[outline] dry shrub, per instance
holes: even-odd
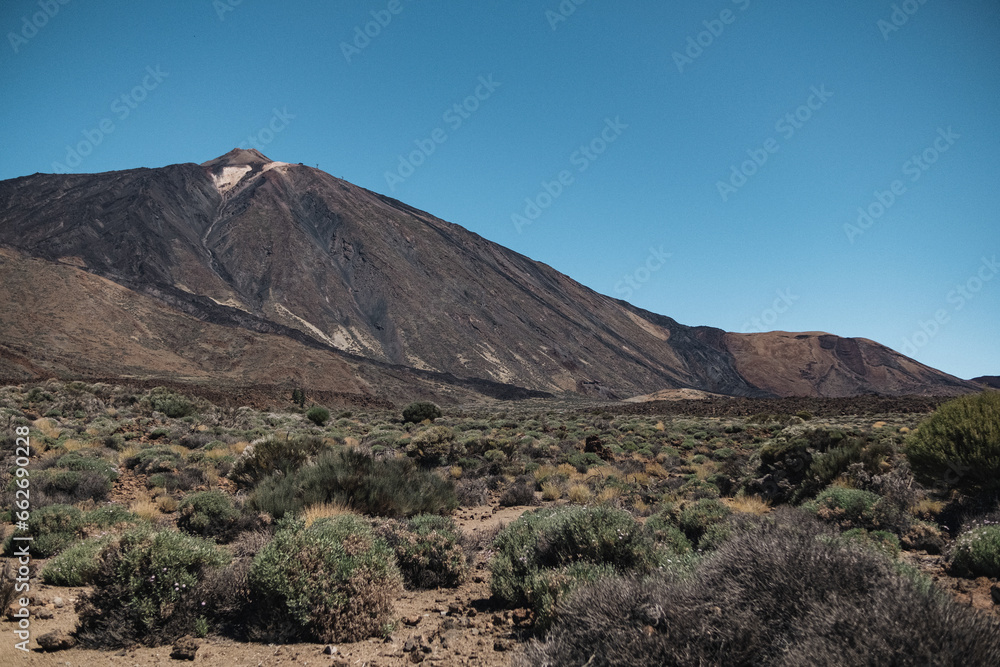
[[[542,643],[535,642],[513,662],[515,666],[702,665],[755,665],[793,667],[805,665],[936,665],[997,664],[1000,659],[1000,626],[986,616],[958,606],[950,598],[927,589],[901,573],[881,552],[846,543],[797,511],[781,511],[764,518],[747,518],[742,531],[707,558],[691,578],[608,579],[580,590],[557,610],[557,622]]]
[[[560,486],[552,482],[546,482],[541,485],[542,496],[545,501],[552,501],[560,499],[562,496],[562,490]]]
[[[734,497],[722,499],[722,502],[736,513],[749,514],[761,516],[771,511],[770,503],[757,495],[745,495],[741,493]]]
[[[575,484],[569,488],[568,497],[570,502],[576,504],[585,504],[589,502],[592,496],[590,488],[585,484]]]
[[[306,528],[310,527],[314,522],[320,519],[329,518],[340,516],[347,514],[356,514],[350,507],[342,503],[336,502],[324,502],[307,507],[302,514],[302,518],[305,523]]]

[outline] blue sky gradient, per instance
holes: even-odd
[[[819,1],[720,0],[694,3],[522,0],[433,3],[423,0],[362,0],[358,2],[195,0],[145,4],[120,0],[9,0],[1,6],[0,179],[52,171],[92,172],[210,160],[238,145],[257,147],[272,159],[310,164],[366,188],[393,196],[554,267],[594,289],[692,325],[711,325],[734,331],[818,331],[870,338],[959,377],[1000,373],[1000,186],[1000,5],[993,0]]]

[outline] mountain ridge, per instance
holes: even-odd
[[[459,378],[475,379],[547,394],[570,393],[613,399],[683,388],[740,396],[962,393],[976,386],[927,367],[866,339],[847,339],[820,332],[800,333],[735,334],[709,327],[691,327],[586,288],[556,270],[398,200],[353,185],[314,168],[271,160],[257,151],[235,149],[211,161],[86,175],[36,175],[0,182],[0,244],[41,260],[67,265],[101,277],[204,322],[296,341],[306,348],[340,351],[350,358]]]

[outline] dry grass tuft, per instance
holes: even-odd
[[[34,421],[32,424],[33,427],[47,437],[57,439],[61,431],[55,419],[43,417]]]
[[[148,499],[134,501],[130,506],[130,510],[142,519],[152,522],[156,522],[161,516],[158,505],[154,502]]]
[[[621,489],[617,487],[604,487],[598,494],[596,499],[598,503],[602,504],[615,505],[622,495]]]
[[[645,471],[647,475],[658,478],[665,478],[669,477],[669,472],[661,463],[655,462],[651,462],[646,465]]]
[[[449,472],[452,479],[456,479],[456,480],[461,478],[463,474],[463,470],[461,466],[456,465],[451,467]]]
[[[348,506],[340,503],[332,502],[326,502],[307,507],[303,512],[302,517],[307,528],[319,519],[328,518],[350,514],[357,514]]]
[[[576,484],[571,486],[568,492],[568,497],[571,503],[580,504],[585,504],[590,501],[592,494],[590,488],[584,484]]]
[[[745,495],[741,494],[731,498],[725,498],[721,501],[736,513],[749,514],[760,516],[769,513],[771,509],[769,502],[756,495]]]
[[[173,496],[167,495],[161,495],[155,499],[155,503],[158,510],[164,513],[172,513],[177,511],[179,504],[177,500]]]
[[[541,487],[542,496],[544,500],[550,501],[559,500],[562,496],[562,490],[559,485],[552,482],[544,482]]]

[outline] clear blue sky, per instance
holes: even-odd
[[[692,3],[534,0],[298,2],[183,0],[155,3],[108,0],[6,0],[0,9],[2,92],[0,96],[0,179],[66,168],[87,172],[205,161],[254,140],[271,159],[306,163],[375,191],[386,193],[550,265],[598,291],[690,324],[744,330],[824,331],[874,339],[959,377],[1000,373],[1000,266],[1000,117],[1000,5],[994,0],[929,0],[885,1],[718,0]],[[859,206],[874,215],[859,222]]]

